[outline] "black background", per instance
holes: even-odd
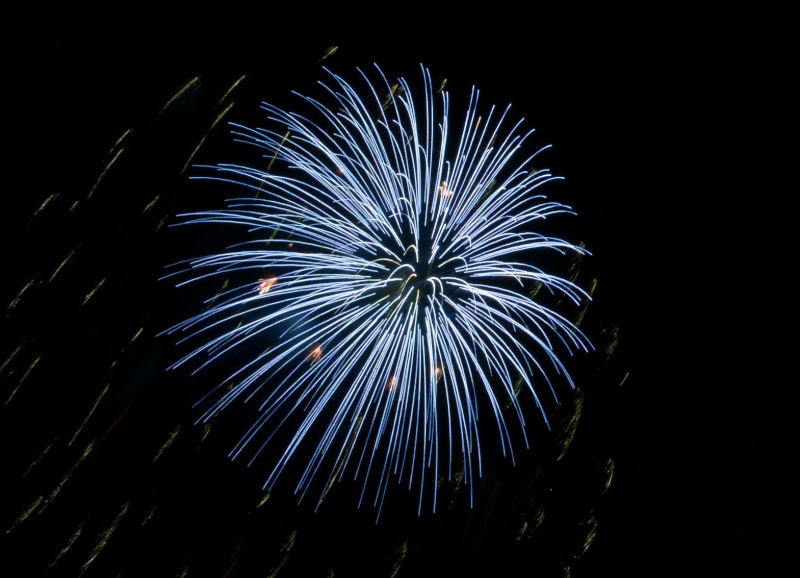
[[[323,76],[317,61],[330,45],[339,49],[323,63],[343,76],[376,62],[390,75],[416,75],[420,62],[451,82],[451,91],[478,85],[486,103],[510,104],[553,147],[552,167],[566,178],[569,201],[577,211],[598,285],[593,308],[619,328],[619,345],[608,380],[625,384],[586,409],[588,434],[615,463],[609,491],[590,499],[598,530],[587,551],[570,564],[572,576],[639,576],[661,571],[715,575],[781,569],[788,555],[782,525],[788,516],[788,471],[794,452],[784,450],[793,377],[788,360],[794,349],[794,298],[786,291],[797,260],[788,248],[796,219],[786,200],[795,194],[772,180],[787,156],[764,130],[780,123],[782,37],[777,16],[748,20],[747,15],[598,13],[591,14],[485,13],[410,17],[407,7],[386,6],[364,15],[335,10],[291,16],[274,11],[203,16],[202,21],[158,22],[157,15],[100,19],[96,26],[36,25],[34,19],[20,19],[21,38],[4,41],[3,148],[4,305],[12,302],[29,279],[42,279],[74,244],[86,246],[70,277],[86,283],[40,293],[7,314],[1,327],[4,356],[32,340],[57,359],[11,394],[25,368],[9,364],[3,373],[3,478],[13,480],[3,498],[1,550],[17,575],[79,575],[93,542],[119,511],[119,503],[97,506],[86,520],[102,519],[75,562],[44,570],[78,525],[81,504],[41,511],[16,524],[37,495],[50,495],[74,460],[40,468],[52,476],[22,476],[49,442],[71,435],[107,378],[116,383],[148,382],[151,388],[166,387],[157,375],[171,360],[170,342],[152,335],[176,319],[146,317],[177,297],[136,277],[182,253],[136,232],[141,206],[125,198],[145,199],[180,186],[170,146],[181,139],[196,141],[218,89],[247,74],[250,88],[231,114],[236,119],[258,119],[258,100],[281,101],[291,89],[305,90]],[[211,503],[208,512],[231,541],[189,531],[204,514],[187,515],[184,536],[173,536],[176,551],[194,553],[187,576],[224,576],[237,543],[245,550],[260,538],[277,552],[286,535],[237,513],[260,482],[221,459],[207,457],[132,481],[125,464],[150,463],[141,457],[187,416],[170,417],[163,399],[157,409],[143,409],[117,454],[96,459],[94,475],[120,486],[129,503]],[[132,127],[142,135],[117,181],[104,181],[104,199],[66,225],[56,216],[31,230],[30,217],[50,194],[57,192],[63,218],[70,200],[87,196],[118,136]],[[105,316],[79,312],[81,298],[101,274],[109,273],[118,290],[119,344],[138,323],[148,326],[150,343],[130,356],[103,348]],[[510,574],[516,559],[452,539],[444,540],[441,560],[431,544],[416,576],[435,566]],[[370,546],[324,536],[327,521],[315,537],[320,577],[339,559],[335,576],[366,575],[378,556]],[[107,547],[84,575],[138,575],[158,548],[143,540],[138,561],[122,546]],[[158,112],[168,99],[197,75],[206,91],[178,106],[175,119],[159,124]],[[339,506],[340,532],[360,537],[374,514]],[[108,401],[106,424],[151,391],[132,386]],[[262,567],[245,555],[230,575],[268,575],[276,560],[266,556]],[[422,517],[395,531],[421,541],[438,539]],[[219,476],[218,481],[196,485],[192,499],[171,495],[194,475]],[[314,529],[314,513],[285,506],[278,511]],[[541,571],[563,576],[565,565],[548,562]],[[126,374],[107,369],[114,358],[126,359]],[[114,233],[122,249],[102,248],[104,237]],[[386,529],[375,532],[393,544],[403,541]]]

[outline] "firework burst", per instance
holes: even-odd
[[[469,487],[482,470],[481,439],[487,426],[497,434],[499,449],[513,460],[513,449],[520,439],[527,445],[527,398],[547,422],[546,405],[557,400],[552,375],[573,386],[560,355],[592,347],[581,331],[553,306],[556,296],[580,305],[589,296],[565,275],[547,273],[552,255],[564,260],[587,253],[583,248],[542,232],[545,219],[573,212],[568,206],[550,201],[538,191],[557,177],[532,163],[545,147],[526,154],[523,148],[532,132],[509,118],[509,109],[491,108],[481,117],[478,91],[473,88],[462,121],[451,118],[449,93],[435,90],[429,71],[423,67],[421,87],[417,95],[403,78],[392,84],[378,68],[375,83],[362,71],[363,91],[333,73],[323,92],[332,104],[299,94],[304,115],[264,103],[271,129],[232,125],[236,139],[262,150],[264,166],[216,165],[197,178],[230,184],[246,193],[220,210],[181,215],[182,222],[244,227],[248,238],[222,252],[182,263],[175,274],[187,277],[181,284],[220,275],[232,281],[203,311],[169,330],[199,344],[174,366],[203,357],[198,369],[238,351],[254,352],[219,387],[204,398],[202,420],[208,420],[237,399],[256,402],[260,413],[231,453],[254,460],[268,447],[280,446],[264,486],[271,487],[292,461],[301,462],[296,490],[301,499],[319,479],[318,504],[334,481],[346,473],[363,482],[362,500],[371,495],[379,508],[392,481],[419,487],[419,508],[429,490],[435,508],[438,479],[461,476]]]

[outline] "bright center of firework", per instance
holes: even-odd
[[[402,272],[399,276],[402,280],[401,290],[411,290],[410,297],[416,300],[419,305],[427,305],[433,301],[441,303],[441,299],[444,288],[441,277],[444,272],[441,267],[434,248],[432,238],[433,231],[428,227],[422,227],[417,241],[410,240],[406,246],[401,263],[397,270]]]
[[[411,269],[407,284],[423,294],[427,294],[426,287],[428,287],[432,276],[431,274],[432,266],[425,260],[420,260],[408,264]]]

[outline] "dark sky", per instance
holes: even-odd
[[[552,167],[567,178],[565,188],[592,256],[589,267],[596,278],[595,320],[618,327],[619,344],[611,362],[598,362],[597,393],[587,392],[574,462],[543,468],[557,494],[549,515],[590,513],[597,529],[587,551],[573,562],[571,576],[642,576],[658,570],[714,575],[781,567],[784,559],[778,527],[786,467],[783,390],[794,381],[784,373],[791,338],[773,344],[773,319],[780,316],[792,336],[791,301],[774,311],[796,260],[784,255],[796,219],[773,188],[751,176],[765,171],[755,153],[742,160],[733,153],[754,146],[746,131],[768,121],[740,91],[768,75],[749,63],[751,42],[734,33],[720,33],[713,20],[615,13],[540,18],[533,14],[471,15],[469,26],[445,20],[427,24],[386,16],[367,27],[342,14],[315,16],[313,27],[294,19],[205,18],[205,26],[126,25],[123,17],[84,34],[65,26],[33,27],[20,43],[4,41],[3,166],[6,177],[4,308],[30,279],[39,279],[73,246],[83,248],[69,279],[87,279],[50,292],[43,289],[2,321],[3,363],[18,346],[44,352],[48,377],[35,375],[12,394],[27,366],[13,360],[0,374],[6,403],[0,415],[14,483],[3,499],[2,558],[31,565],[31,576],[75,575],[125,503],[132,519],[151,501],[165,511],[161,529],[184,528],[173,550],[207,564],[208,574],[188,561],[188,576],[224,576],[238,544],[243,552],[234,576],[248,576],[260,567],[253,546],[261,539],[278,553],[292,525],[258,520],[251,503],[260,482],[225,461],[223,443],[183,466],[178,458],[158,471],[142,456],[177,423],[187,424],[189,408],[175,416],[187,392],[158,396],[158,404],[138,410],[136,399],[153,395],[132,384],[160,373],[170,360],[169,341],[154,339],[129,355],[103,350],[103,314],[85,314],[77,303],[101,271],[119,291],[119,336],[143,322],[153,334],[161,321],[148,317],[166,307],[140,300],[176,299],[161,286],[156,290],[138,276],[176,251],[137,231],[138,200],[182,186],[174,149],[201,135],[220,89],[247,74],[249,86],[231,116],[257,120],[259,100],[279,100],[323,77],[317,61],[330,45],[339,48],[324,64],[343,76],[376,63],[391,74],[415,76],[420,62],[451,83],[451,91],[478,85],[486,102],[512,105],[553,149]],[[384,563],[380,546],[362,547],[324,533],[332,531],[418,547],[417,576],[439,564],[460,570],[509,568],[527,558],[517,550],[473,546],[452,536],[458,517],[441,520],[440,534],[426,517],[369,533],[372,513],[336,508],[342,526],[283,504],[269,515],[296,517],[307,537],[305,554],[318,553],[320,577],[329,558],[345,577]],[[115,453],[85,471],[67,506],[53,506],[18,522],[37,495],[49,496],[77,458],[66,449],[37,476],[24,474],[51,441],[56,453],[97,396],[104,379],[132,385],[99,410],[108,425],[130,408],[125,439],[107,442]],[[89,215],[67,217],[70,200],[84,198],[102,171],[117,139],[130,127],[136,131],[116,178],[96,194],[106,196]],[[136,576],[148,562],[132,562],[126,547],[111,545],[84,575],[103,576],[101,568]],[[185,511],[207,499],[228,540],[190,531],[204,516]],[[583,495],[574,477],[597,475],[609,457],[615,466],[608,491]],[[157,111],[194,76],[202,79],[201,89],[166,121]],[[105,478],[122,489],[82,518],[80,501]],[[53,568],[34,559],[38,552],[52,560],[82,521],[89,537]],[[546,558],[570,530],[553,530],[530,549]],[[53,192],[56,208],[31,230],[31,216]],[[144,552],[159,550],[139,532],[123,529]],[[182,430],[180,441],[187,449],[200,434]],[[148,464],[138,478],[125,463]],[[542,571],[564,574],[550,558]],[[215,478],[191,487],[193,475]],[[442,560],[435,555],[435,540],[442,540]],[[265,573],[278,563],[264,555]],[[118,357],[125,372],[107,368]],[[105,237],[120,243],[119,248],[102,246]],[[75,404],[74,420],[63,418]]]

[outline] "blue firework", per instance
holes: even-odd
[[[560,355],[592,346],[579,329],[542,298],[553,294],[579,304],[589,296],[567,277],[548,273],[543,263],[585,254],[584,248],[540,232],[546,218],[572,213],[570,207],[548,200],[539,190],[557,178],[547,169],[532,169],[535,157],[547,147],[524,153],[531,131],[523,132],[522,121],[510,121],[508,108],[479,113],[479,92],[473,87],[463,119],[451,118],[449,92],[435,90],[429,70],[424,68],[418,94],[404,78],[392,84],[376,66],[376,82],[360,70],[361,90],[331,72],[321,100],[298,94],[304,114],[264,104],[271,129],[232,125],[235,138],[263,151],[263,166],[220,165],[205,168],[200,178],[232,185],[243,193],[220,210],[181,215],[183,222],[243,228],[242,242],[221,252],[182,263],[186,283],[217,274],[233,281],[199,314],[170,329],[200,344],[175,366],[196,358],[204,359],[197,369],[236,351],[250,351],[246,363],[238,362],[223,385],[205,398],[205,421],[238,399],[258,403],[258,417],[231,453],[255,459],[267,447],[280,445],[264,486],[269,488],[293,461],[301,463],[295,492],[304,497],[315,479],[321,481],[320,502],[333,481],[346,474],[363,481],[362,499],[369,495],[380,506],[391,481],[419,487],[419,504],[428,490],[436,503],[437,479],[462,477],[468,485],[481,474],[482,428],[491,427],[502,452],[510,457],[521,438],[527,445],[525,397],[532,401],[547,421],[544,399],[556,400],[552,375],[573,386]]]

